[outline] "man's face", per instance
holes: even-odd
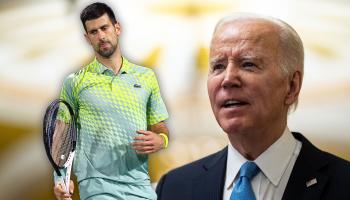
[[[92,46],[95,52],[105,58],[109,58],[114,53],[118,46],[118,39],[120,32],[120,27],[118,23],[114,24],[113,25],[107,14],[105,14],[100,17],[96,19],[93,20],[89,20],[85,22],[86,29],[86,33],[85,36],[87,40]]]
[[[278,36],[275,27],[265,22],[242,21],[240,22],[230,22],[218,28],[212,39],[210,54],[210,67],[207,84],[209,97],[213,112],[219,124],[226,133],[231,134],[247,133],[267,130],[267,127],[276,125],[282,119],[286,118],[289,102],[291,100],[286,100],[289,88],[288,76],[282,73],[281,67],[279,64],[280,49]]]

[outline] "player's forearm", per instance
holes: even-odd
[[[169,139],[169,131],[167,127],[165,122],[163,121],[161,122],[151,126],[150,128],[150,132],[151,131],[155,133],[159,134],[159,135],[162,139],[163,141],[162,148],[166,148],[168,147]]]
[[[169,138],[169,131],[167,127],[165,122],[163,121],[156,124],[152,125],[147,129],[155,133],[163,133],[167,135]]]

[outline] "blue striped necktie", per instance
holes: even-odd
[[[259,169],[257,165],[253,162],[246,161],[241,167],[240,170],[240,175],[239,179],[234,187],[230,197],[230,200],[256,200],[254,193],[251,186],[250,181],[259,171]]]

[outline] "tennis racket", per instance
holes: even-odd
[[[70,179],[71,169],[75,152],[76,142],[76,126],[73,109],[66,101],[59,99],[52,101],[48,107],[45,114],[43,124],[43,137],[46,153],[51,164],[57,175],[62,178],[66,190],[68,194],[69,192]],[[59,170],[65,169],[65,175]],[[64,178],[61,176],[64,175]],[[58,182],[54,183],[57,184]]]

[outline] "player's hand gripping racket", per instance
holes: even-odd
[[[76,143],[76,127],[73,109],[65,100],[57,99],[50,104],[47,109],[44,117],[43,130],[43,136],[45,149],[49,160],[58,176],[61,177],[63,173],[61,173],[60,169],[65,169],[66,173],[63,179],[67,193],[69,193],[70,178],[71,170],[72,165],[74,156]]]

